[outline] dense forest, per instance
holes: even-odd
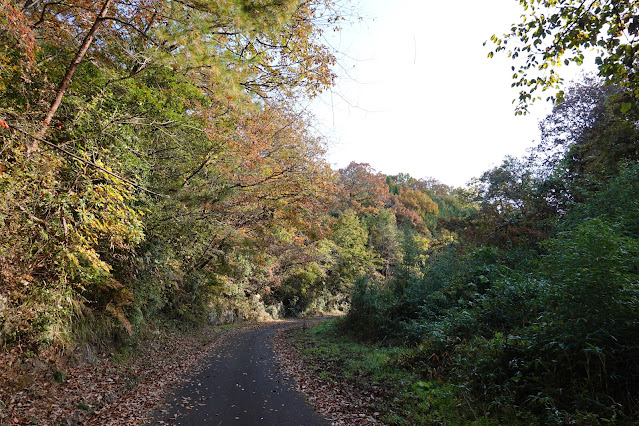
[[[405,422],[466,421],[491,418],[498,423],[592,423],[636,419],[639,414],[639,356],[637,315],[639,308],[639,152],[637,116],[619,113],[624,92],[612,86],[602,86],[597,79],[589,79],[568,89],[564,101],[542,122],[543,142],[526,159],[508,158],[473,182],[469,194],[472,208],[450,217],[440,217],[428,238],[428,247],[415,246],[414,240],[396,239],[401,254],[391,266],[392,272],[384,281],[367,275],[356,282],[350,312],[337,327],[364,341],[402,349],[388,356],[387,364],[416,373],[410,397],[419,399],[411,409],[419,413]]]
[[[224,1],[113,0],[52,2],[0,0],[0,347],[19,356],[68,350],[81,343],[117,344],[160,326],[184,327],[208,321],[260,320],[335,312],[348,314],[326,331],[386,351],[385,366],[412,372],[415,382],[403,385],[417,408],[414,414],[386,419],[389,423],[454,422],[593,423],[636,419],[639,414],[639,134],[636,2],[522,2],[535,17],[512,27],[512,34],[492,38],[498,52],[527,58],[515,72],[513,85],[522,88],[517,109],[522,114],[539,93],[562,83],[550,68],[564,62],[584,62],[583,48],[600,48],[599,74],[574,83],[556,97],[553,112],[540,123],[541,143],[524,158],[508,158],[461,189],[406,174],[386,175],[358,162],[334,171],[325,160],[326,142],[313,131],[313,118],[301,105],[334,84],[336,53],[323,43],[322,32],[337,30],[345,18],[339,6],[328,0]],[[552,13],[535,15],[544,6]]]
[[[79,1],[57,3],[5,1],[0,6],[0,125],[0,218],[1,342],[31,350],[47,346],[68,346],[79,340],[126,338],[156,320],[186,323],[224,314],[228,320],[240,317],[275,316],[300,308],[315,290],[295,278],[329,269],[336,249],[326,238],[331,225],[327,213],[337,192],[336,178],[324,159],[324,142],[309,131],[310,118],[296,103],[332,85],[334,54],[320,42],[321,32],[336,26],[341,17],[328,1],[263,2]]]

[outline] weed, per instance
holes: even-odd
[[[53,373],[53,378],[56,383],[61,384],[65,382],[68,376],[69,375],[65,372],[60,370],[55,370]]]

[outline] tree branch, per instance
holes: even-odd
[[[122,176],[96,164],[88,160],[84,159],[73,153],[51,142],[33,135],[7,123],[10,128],[31,138],[33,138],[40,142],[53,148],[76,160],[88,165],[105,173],[120,180],[126,184],[149,194],[164,198],[170,198],[165,195],[152,191]]]
[[[52,120],[55,115],[70,84],[74,74],[92,43],[96,32],[99,28],[100,24],[105,17],[110,6],[114,0],[105,0],[101,10],[95,19],[93,24],[83,41],[73,60],[67,69],[66,73],[56,91],[56,95],[50,107],[39,131],[34,139],[32,144],[28,146],[27,153],[28,155],[33,152],[38,150],[38,141],[42,139],[46,134]]]

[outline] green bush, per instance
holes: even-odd
[[[396,335],[396,324],[393,319],[388,314],[389,309],[393,306],[394,300],[394,295],[392,290],[383,283],[374,282],[368,277],[363,276],[355,281],[350,310],[345,320],[342,324],[343,328],[355,333],[365,340],[383,340]]]

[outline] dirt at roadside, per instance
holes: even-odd
[[[138,349],[138,356],[116,362],[119,358],[108,353],[91,353],[90,348],[85,348],[81,362],[65,362],[47,363],[34,358],[23,360],[4,354],[0,355],[0,425],[30,424],[47,425],[59,424],[74,425],[80,424],[103,425],[136,425],[149,423],[152,411],[161,405],[167,392],[182,381],[183,377],[198,370],[209,353],[230,333],[237,329],[210,326],[185,334],[175,332],[159,336],[147,342]],[[235,327],[260,327],[262,324],[243,324]]]
[[[384,423],[377,419],[380,413],[370,409],[371,402],[377,397],[365,389],[361,389],[343,382],[337,382],[322,378],[319,371],[312,370],[304,361],[299,352],[287,337],[292,329],[290,328],[277,332],[273,344],[276,355],[284,372],[295,380],[297,384],[297,390],[301,392],[306,396],[307,400],[316,411],[331,421],[333,426],[348,425],[371,424],[383,425]]]

